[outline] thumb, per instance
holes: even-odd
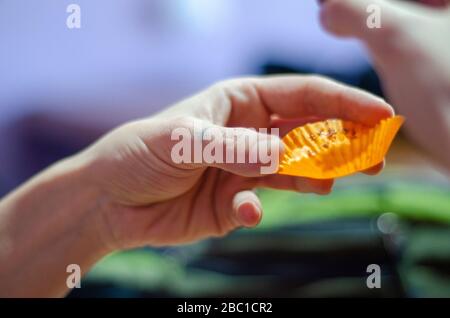
[[[213,125],[203,133],[203,144],[207,143],[204,148],[204,164],[218,168],[241,176],[254,177],[274,173],[278,170],[278,165],[280,157],[283,151],[283,146],[278,134],[272,135],[267,133],[267,128],[260,131],[253,129],[243,128],[224,127]],[[217,155],[217,149],[223,149],[223,156]]]
[[[250,177],[255,177],[267,174],[275,173],[278,169],[278,163],[283,151],[283,146],[282,142],[278,136],[278,129],[269,130],[265,129],[255,130],[257,129],[218,126],[203,120],[196,119],[185,122],[184,129],[187,133],[187,137],[185,137],[183,131],[174,134],[172,131],[172,141],[177,141],[177,144],[172,144],[171,155],[172,161],[177,164],[181,163],[190,167],[215,167],[241,176]],[[273,135],[268,133],[273,131]]]
[[[338,36],[349,37],[357,37],[369,43],[375,41],[384,40],[390,35],[402,27],[404,20],[412,18],[418,15],[422,9],[420,5],[408,3],[402,3],[398,1],[374,0],[326,0],[321,2],[320,19],[323,27],[331,33]]]

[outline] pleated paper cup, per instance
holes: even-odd
[[[348,121],[334,119],[308,124],[294,129],[283,138],[285,152],[281,160],[278,173],[281,174],[319,179],[328,179],[341,177],[371,168],[383,160],[392,142],[404,121],[403,116],[395,116],[380,121],[374,128]]]

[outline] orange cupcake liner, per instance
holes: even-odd
[[[391,144],[404,121],[404,116],[394,116],[380,121],[376,126],[370,127],[349,121],[333,119],[312,123],[296,128],[290,132],[282,139],[285,147],[285,152],[280,162],[278,174],[306,177],[317,179],[328,179],[341,177],[369,169],[382,161],[388,151]]]

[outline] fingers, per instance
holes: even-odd
[[[249,177],[255,177],[268,174],[275,173],[278,169],[279,160],[283,153],[284,148],[280,138],[276,135],[272,135],[252,129],[243,128],[225,127],[212,124],[209,122],[193,118],[186,118],[176,125],[180,126],[173,130],[171,140],[176,142],[171,145],[171,160],[176,164],[184,164],[185,168],[208,167],[215,167],[232,173],[240,176]]]
[[[382,162],[368,169],[363,172],[364,173],[368,175],[376,175],[380,173],[384,167],[385,165],[385,161]]]
[[[334,180],[319,180],[279,175],[271,175],[259,178],[253,178],[246,181],[245,185],[247,188],[256,187],[267,187],[277,189],[288,190],[305,193],[314,193],[324,195],[330,193],[334,182]],[[241,190],[235,194],[232,200],[232,213],[231,218],[228,223],[236,227],[242,226],[247,227],[253,227],[260,223],[262,216],[262,206],[260,201],[256,194],[251,190]]]
[[[300,126],[301,126],[305,125],[309,123],[313,123],[319,121],[324,120],[327,118],[323,118],[314,116],[311,116],[302,118],[294,119],[282,119],[276,118],[271,120],[271,127],[274,128],[278,128],[279,130],[279,135],[283,137],[284,136],[292,130]]]
[[[353,88],[319,76],[307,76],[291,75],[289,76],[280,76],[253,78],[244,78],[225,81],[215,85],[213,90],[209,92],[208,96],[221,96],[222,102],[206,103],[204,112],[211,118],[215,117],[210,114],[225,111],[230,115],[225,125],[251,127],[268,127],[270,117],[275,115],[282,119],[295,119],[308,117],[331,118],[339,118],[349,120],[368,125],[373,125],[385,118],[393,115],[392,107],[380,98],[356,88]],[[226,106],[216,107],[220,104]]]
[[[323,78],[315,76],[282,76],[278,77],[271,77],[256,79],[253,84],[258,91],[261,101],[271,114],[276,114],[281,118],[301,118],[305,117],[338,118],[349,120],[367,125],[374,125],[382,119],[393,115],[393,111],[392,107],[380,98],[358,89],[354,88]]]
[[[449,5],[450,3],[450,1],[448,0],[418,0],[423,4],[435,7],[445,7]]]
[[[272,175],[263,177],[246,179],[244,183],[240,178],[236,176],[228,180],[228,185],[221,184],[227,188],[231,187],[237,190],[232,199],[232,214],[223,214],[227,218],[222,220],[222,229],[226,229],[225,232],[241,226],[248,227],[253,227],[260,223],[262,216],[262,206],[260,201],[254,191],[247,189],[252,189],[258,187],[267,187],[277,189],[288,190],[305,193],[314,193],[324,195],[330,193],[335,180],[319,180],[281,175]],[[226,227],[223,224],[228,224]]]
[[[187,135],[183,136],[172,134],[171,139],[179,142],[171,145],[171,161],[183,168],[214,167],[244,177],[259,177],[254,182],[254,186],[259,186],[322,194],[326,194],[330,192],[333,183],[331,181],[273,175],[278,169],[279,161],[283,154],[284,148],[282,141],[278,136],[260,133],[255,130],[243,128],[234,128],[217,126],[194,118],[190,120],[183,120],[183,128],[187,131]],[[379,173],[384,166],[383,162],[363,172],[370,175]],[[284,130],[290,129],[292,124],[297,126],[300,122],[294,120],[288,123]],[[280,127],[287,124],[278,122]],[[182,136],[182,140],[175,138]]]
[[[262,206],[259,199],[254,192],[249,190],[239,192],[234,195],[232,204],[233,208],[233,216],[236,221],[240,226],[249,227],[253,227],[257,225],[260,221],[262,217]]]
[[[279,160],[284,150],[281,140],[278,136],[261,133],[251,129],[239,128],[218,127],[226,137],[224,140],[225,161],[217,163],[213,163],[210,165],[241,176],[252,177],[259,176],[276,172],[278,168]],[[233,160],[227,160],[227,157]]]
[[[287,190],[305,193],[313,193],[322,195],[329,194],[331,191],[334,183],[333,179],[322,180],[306,178],[283,175],[271,175],[269,176],[262,177],[255,180],[255,187],[269,188],[283,190]]]
[[[270,116],[276,116],[280,119],[305,120],[321,118],[339,118],[356,122],[371,126],[376,124],[382,119],[393,115],[393,110],[384,100],[361,90],[343,85],[330,80],[315,76],[282,76],[272,77],[233,80],[226,83],[227,88],[222,91],[216,87],[215,94],[223,95],[232,102],[230,108],[244,108],[247,114],[252,114],[251,110],[264,108],[267,113],[267,121],[260,126],[254,123],[249,127],[267,127],[270,123]],[[275,173],[278,167],[279,160],[283,152],[283,145],[278,135],[269,135],[267,131],[258,131],[245,128],[225,127],[221,124],[214,124],[214,120],[209,119],[209,115],[204,118],[195,116],[182,119],[171,124],[189,130],[188,147],[194,142],[193,151],[189,150],[188,154],[178,145],[172,145],[171,156],[174,163],[185,163],[189,166],[196,167],[215,167],[241,176],[252,177]],[[250,119],[246,118],[239,123],[239,118],[232,124],[248,127]],[[175,128],[170,134],[178,141],[184,133],[177,133]],[[214,113],[217,106],[207,104],[208,113]],[[232,111],[229,114],[244,113]],[[240,96],[232,98],[230,94]],[[201,145],[198,150],[196,145]]]
[[[370,43],[377,41],[386,41],[388,37],[401,30],[403,22],[408,18],[412,18],[423,10],[422,6],[412,3],[407,3],[400,1],[372,0],[327,0],[322,2],[320,14],[320,19],[323,26],[326,30],[338,36],[351,37],[349,36],[357,37]]]
[[[368,16],[367,9],[369,5],[374,4],[378,6],[385,5],[384,0],[377,0],[373,1],[369,0],[356,0],[358,1],[350,0],[328,0],[322,2],[320,14],[320,20],[323,27],[328,31],[338,36],[349,37],[358,37],[362,39],[371,35],[367,32],[374,29],[369,29],[367,26],[367,20]],[[383,9],[384,12],[387,9]]]

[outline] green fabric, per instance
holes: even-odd
[[[332,218],[337,218],[357,216],[371,216],[386,212],[393,212],[404,218],[426,221],[435,221],[450,224],[450,187],[420,182],[416,180],[406,181],[385,180],[385,182],[376,184],[360,184],[344,187],[339,187],[327,196],[319,196],[311,194],[304,194],[285,191],[263,190],[259,192],[265,213],[263,220],[259,228],[271,227],[293,222],[301,222],[314,221]]]

